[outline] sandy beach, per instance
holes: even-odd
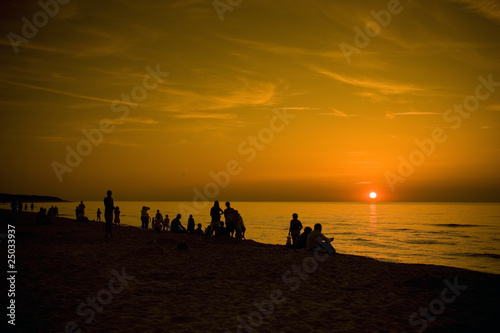
[[[114,239],[104,240],[104,222],[79,223],[66,218],[53,218],[51,225],[36,225],[34,213],[15,215],[3,209],[0,214],[5,234],[8,224],[15,226],[15,296],[10,298],[15,300],[15,326],[8,324],[9,317],[4,315],[4,322],[14,332],[276,332],[491,332],[500,329],[497,316],[500,303],[500,276],[455,268],[431,265],[397,264],[342,253],[341,248],[336,255],[308,253],[287,249],[283,246],[260,244],[250,240],[220,239],[146,231],[133,227],[113,227]],[[7,239],[2,239],[3,258],[7,258]],[[178,243],[187,243],[187,250],[177,250]]]

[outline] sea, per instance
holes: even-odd
[[[240,212],[247,229],[245,237],[261,243],[285,245],[290,221],[293,213],[297,213],[304,227],[322,223],[323,233],[328,237],[334,237],[333,244],[338,253],[370,257],[382,261],[442,265],[463,268],[477,271],[500,274],[500,203],[430,203],[308,202],[231,202],[231,206]],[[171,221],[179,212],[182,216],[181,222],[186,227],[188,216],[192,214],[197,224],[202,223],[204,229],[210,222],[209,212],[213,203],[205,202],[165,202],[115,201],[115,206],[120,206],[121,216],[121,225],[140,227],[140,214],[142,206],[150,207],[149,215],[153,217],[158,209],[162,215],[168,214]],[[75,209],[79,202],[59,202],[55,203],[35,203],[35,212],[41,207],[48,208],[53,205],[58,207],[60,216],[75,218]],[[104,212],[103,201],[84,201],[86,208],[86,216],[91,220],[95,220],[98,207]],[[6,203],[2,208],[10,208]]]

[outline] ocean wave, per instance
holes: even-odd
[[[443,244],[452,245],[456,245],[456,243],[446,242],[439,241],[435,240],[405,240],[407,241],[402,241],[403,243],[414,244]]]
[[[452,255],[457,256],[474,257],[478,258],[483,257],[487,258],[500,259],[500,255],[499,254],[489,253],[452,253]]]
[[[484,225],[467,224],[431,224],[432,226],[445,227],[449,227],[453,228],[460,227],[481,227]]]

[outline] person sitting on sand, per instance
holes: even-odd
[[[167,232],[170,228],[170,221],[168,215],[166,214],[162,224],[163,224],[163,231],[167,230]]]
[[[197,235],[203,235],[204,233],[204,231],[202,229],[202,224],[200,223],[198,223],[197,227],[194,231],[194,234]]]
[[[181,214],[177,214],[176,218],[172,220],[171,225],[171,232],[178,233],[187,233],[187,231],[182,225],[180,221],[181,217]]]
[[[230,237],[230,233],[229,229],[224,226],[224,222],[220,222],[220,226],[219,227],[215,232],[215,236],[219,238],[224,237]]]
[[[154,218],[153,221],[152,227],[156,232],[160,233],[162,230],[162,221],[156,218]]]
[[[115,216],[114,221],[115,225],[120,225],[120,213],[121,213],[118,206],[116,206],[114,212]]]
[[[45,208],[41,207],[39,212],[36,214],[36,218],[35,223],[38,224],[50,224],[52,223],[50,217],[46,215],[47,210]]]
[[[335,253],[335,250],[330,243],[335,238],[328,238],[322,234],[322,225],[318,223],[314,225],[314,230],[309,234],[307,238],[306,249],[312,251],[324,249],[329,253]]]
[[[297,242],[296,249],[302,249],[306,248],[307,244],[307,239],[312,230],[310,227],[305,227],[303,232],[299,237]]]
[[[298,218],[298,214],[294,213],[292,216],[292,220],[290,221],[289,234],[291,236],[292,240],[292,244],[296,249],[298,238],[302,229],[302,224]]]
[[[190,215],[188,221],[187,226],[187,230],[188,234],[194,234],[195,228],[195,223],[194,219],[192,215]]]

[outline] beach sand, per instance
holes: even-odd
[[[16,327],[8,326],[17,332],[323,332],[499,332],[500,275],[490,274],[443,266],[389,263],[343,253],[332,255],[305,253],[280,246],[260,244],[250,240],[244,241],[208,239],[198,236],[158,233],[133,227],[113,227],[114,239],[104,240],[104,222],[79,223],[69,219],[53,218],[51,225],[34,225],[35,216],[31,213],[16,215],[4,210],[0,214],[5,234],[9,223],[16,227],[16,278],[15,283]],[[188,243],[188,250],[177,250],[177,243]],[[6,259],[6,240],[2,238],[2,252]],[[10,319],[3,314],[4,323]]]

